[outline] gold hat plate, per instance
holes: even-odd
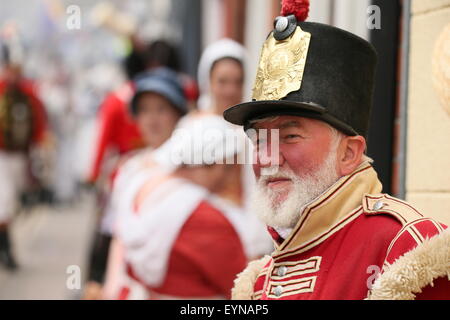
[[[279,100],[291,92],[298,91],[301,87],[311,36],[311,34],[302,30],[298,25],[295,32],[288,38],[284,40],[278,41],[274,38],[272,33],[265,42],[262,49],[253,92],[253,99],[258,101],[265,100]]]

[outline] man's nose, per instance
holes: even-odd
[[[257,152],[257,162],[260,167],[282,166],[285,160],[280,151],[279,148],[278,142],[270,142],[269,142],[258,145]]]

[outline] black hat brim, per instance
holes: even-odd
[[[263,100],[261,101],[254,101],[242,103],[231,107],[224,111],[223,115],[226,120],[234,124],[243,126],[246,131],[250,126],[250,121],[275,116],[287,115],[303,117],[315,119],[323,121],[329,124],[348,135],[354,136],[358,134],[353,128],[328,113],[326,108],[315,103],[288,101],[290,100]]]

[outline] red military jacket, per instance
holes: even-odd
[[[446,226],[424,216],[409,204],[385,194],[381,194],[382,186],[375,171],[369,163],[364,163],[353,173],[340,179],[337,183],[312,203],[308,205],[294,229],[286,239],[282,239],[274,230],[270,230],[275,242],[275,250],[271,255],[249,264],[246,270],[239,275],[233,290],[233,299],[293,300],[320,299],[450,299],[449,263],[450,251],[450,231],[445,231]]]
[[[98,134],[93,158],[93,162],[89,174],[88,181],[95,182],[100,174],[104,157],[108,148],[116,149],[118,153],[122,155],[144,146],[141,134],[134,119],[128,110],[128,104],[134,93],[134,89],[131,83],[126,83],[116,91],[108,94],[99,109],[98,122]]]
[[[32,110],[33,118],[33,126],[31,139],[33,144],[38,144],[44,142],[45,134],[47,130],[47,115],[45,107],[40,99],[39,99],[34,82],[28,79],[21,79],[16,85],[18,90],[26,96],[30,102],[30,106]],[[0,100],[4,96],[6,91],[8,90],[8,83],[0,78]],[[5,149],[5,144],[4,137],[0,133],[0,149]],[[0,123],[0,132],[1,130],[2,123]],[[1,119],[1,113],[0,115],[0,121]]]

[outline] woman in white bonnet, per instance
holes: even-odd
[[[204,51],[200,60],[198,70],[198,81],[201,95],[198,104],[199,109],[203,111],[208,111],[222,116],[223,111],[232,106],[241,102],[243,93],[244,75],[244,70],[246,51],[242,45],[231,39],[224,38],[209,45]]]
[[[208,45],[202,54],[198,68],[198,83],[200,91],[200,97],[198,103],[199,114],[212,113],[222,117],[223,111],[232,106],[241,102],[243,94],[244,74],[244,67],[246,51],[242,45],[232,39],[224,38]],[[228,180],[218,194],[223,198],[230,201],[235,205],[241,207],[245,206],[245,195],[244,186],[242,182],[242,166],[235,164],[227,178]],[[233,125],[229,129],[235,129]],[[241,134],[241,130],[236,134]]]

